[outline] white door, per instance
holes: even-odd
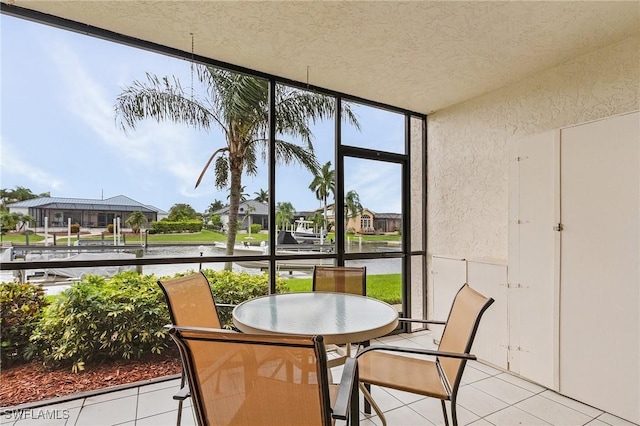
[[[559,190],[558,186],[559,164],[559,131],[555,130],[523,138],[513,145],[511,151],[510,179],[508,292],[509,308],[509,370],[552,389],[558,390],[558,286],[559,272],[558,258],[559,232],[554,230],[559,221]]]
[[[467,265],[467,276],[468,284],[474,289],[487,297],[492,297],[495,301],[485,312],[480,322],[471,351],[480,360],[487,362],[504,369],[508,369],[508,348],[509,344],[508,319],[508,299],[507,276],[507,266],[503,264],[468,260]]]
[[[464,259],[433,256],[432,261],[433,302],[432,315],[432,320],[446,321],[455,296],[460,288],[467,282],[466,269],[466,263]],[[429,327],[436,342],[440,341],[444,327],[439,325],[432,325]]]
[[[608,411],[631,421],[640,423],[640,276],[639,272],[640,172],[640,114],[633,113],[561,130],[561,212],[563,225],[561,255],[560,340],[560,390],[563,394]]]

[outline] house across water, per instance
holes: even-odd
[[[120,218],[123,224],[135,210],[143,213],[149,222],[156,221],[168,216],[168,213],[156,207],[144,204],[123,195],[102,199],[90,199],[55,197],[45,197],[26,200],[7,205],[10,213],[20,213],[32,216],[36,227],[45,227],[45,218],[49,218],[47,224],[51,228],[66,227],[69,219],[75,224],[88,228],[105,227],[113,222],[114,218]]]

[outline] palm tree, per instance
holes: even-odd
[[[148,221],[146,216],[140,211],[133,211],[126,220],[125,223],[133,229],[136,233],[140,231],[140,228],[146,225]]]
[[[141,231],[140,233],[142,227],[148,223],[147,217],[140,211],[135,211],[130,214],[130,216],[126,219],[125,223],[133,229],[135,233],[139,233],[140,237],[140,244],[143,245],[143,235]]]
[[[265,160],[269,141],[269,82],[260,78],[197,64],[197,81],[202,84],[206,98],[201,99],[193,95],[187,95],[176,78],[165,77],[161,79],[151,74],[147,74],[147,82],[136,81],[118,96],[115,108],[116,118],[123,130],[134,129],[138,121],[149,118],[159,121],[167,120],[206,130],[217,125],[224,133],[227,143],[216,149],[205,164],[195,186],[199,185],[210,164],[214,161],[215,184],[218,189],[229,187],[229,226],[226,248],[226,255],[233,255],[237,231],[238,212],[242,183],[242,174],[257,175],[256,163],[259,152]],[[301,139],[305,145],[299,145],[277,138],[275,149],[276,161],[286,164],[299,163],[312,172],[317,172],[318,164],[313,150],[310,123],[334,116],[335,100],[330,97],[296,89],[279,84],[275,91],[275,134]],[[349,105],[345,103],[343,114],[346,120],[358,128],[359,124]]]
[[[331,163],[329,160],[315,176],[309,187],[310,190],[314,191],[318,200],[322,201],[323,205],[323,209],[324,220],[322,229],[325,230],[324,224],[328,223],[327,202],[329,195],[335,195],[335,170],[331,170]]]
[[[19,213],[18,216],[18,231],[22,231],[26,226],[35,222],[35,218],[33,216],[26,214]]]
[[[290,202],[278,202],[276,208],[276,220],[277,224],[282,226],[282,229],[286,230],[286,228],[291,222],[295,215],[295,209]]]
[[[306,218],[309,220],[313,222],[313,226],[322,228],[323,230],[325,229],[326,219],[322,212],[317,211],[312,215]]]
[[[363,207],[360,202],[359,195],[355,190],[351,190],[346,193],[345,198],[345,232],[347,227],[349,219],[354,218],[363,211]]]
[[[269,196],[268,191],[262,190],[264,189],[259,189],[259,191],[253,193],[257,196],[256,197],[255,200],[262,203],[267,203],[269,199]]]

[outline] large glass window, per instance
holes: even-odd
[[[402,165],[394,163],[374,160],[346,157],[344,161],[344,185],[345,189],[344,216],[346,235],[346,250],[350,252],[367,252],[400,251],[402,244]]]
[[[388,107],[382,108],[342,95],[269,76],[229,71],[220,63],[184,53],[181,58],[73,33],[2,15],[3,38],[15,41],[3,44],[2,115],[2,184],[30,188],[35,194],[48,193],[53,197],[105,200],[123,197],[157,212],[146,216],[148,235],[125,239],[145,247],[141,258],[165,262],[139,268],[145,273],[180,273],[203,268],[268,276],[270,291],[302,291],[311,287],[292,280],[310,280],[310,270],[317,264],[345,265],[362,263],[368,265],[370,276],[393,274],[393,287],[399,283],[401,303],[408,303],[406,288],[420,286],[421,279],[414,277],[416,265],[426,255],[424,118]],[[35,218],[49,215],[49,223],[64,226],[69,218],[96,233],[82,238],[120,241],[107,231],[116,216],[128,218],[132,210],[86,210],[34,211]],[[172,94],[173,104],[164,106],[161,94]],[[38,127],[24,121],[39,116]],[[73,167],[61,167],[72,155]],[[135,106],[148,106],[140,117]],[[24,164],[37,173],[24,173]]]

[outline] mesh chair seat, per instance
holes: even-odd
[[[393,383],[395,389],[441,399],[448,400],[450,396],[445,387],[439,374],[437,365],[434,361],[415,358],[408,358],[399,364],[397,355],[381,352],[368,352],[358,358],[360,380],[368,384],[384,386],[389,383]]]
[[[370,346],[357,354],[361,370],[360,380],[362,384],[373,384],[384,387],[410,392],[440,399],[444,417],[445,425],[449,425],[445,401],[451,401],[451,414],[453,425],[457,426],[456,398],[466,361],[476,359],[470,352],[480,320],[484,312],[493,302],[493,298],[487,298],[464,284],[456,295],[443,331],[442,337],[437,351],[405,347],[382,345]],[[384,415],[364,386],[360,386],[366,400],[370,401],[385,426]],[[439,321],[400,319],[409,322],[434,323],[443,324]],[[415,357],[415,355],[434,357],[435,361]]]

